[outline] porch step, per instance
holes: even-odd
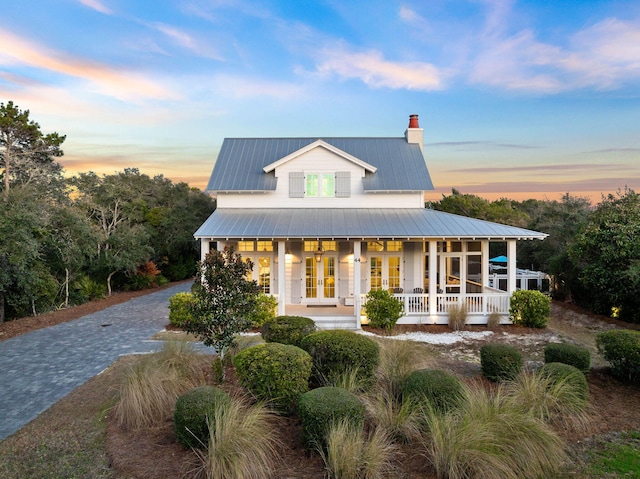
[[[353,330],[357,329],[356,326],[356,321],[355,317],[351,316],[310,316],[314,321],[318,329],[324,330],[329,329],[338,329]]]

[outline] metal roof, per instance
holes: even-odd
[[[208,184],[206,190],[214,192],[235,191],[271,191],[276,189],[277,180],[273,172],[265,173],[263,168],[319,140],[319,138],[226,138],[223,143]],[[365,191],[425,191],[434,189],[422,152],[418,144],[409,144],[403,136],[398,138],[320,138],[325,142],[377,168],[375,173],[367,172],[363,181]]]
[[[318,238],[345,239],[364,238],[427,239],[443,238],[450,239],[545,239],[546,234],[529,230],[428,209],[343,209],[321,208],[312,209],[294,208],[270,209],[266,210],[229,208],[216,210],[194,234],[195,238],[234,239],[267,239]]]

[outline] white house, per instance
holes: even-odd
[[[418,124],[418,115],[411,115],[408,127],[403,137],[324,138],[225,138],[206,190],[217,195],[217,208],[193,236],[201,241],[202,258],[213,248],[223,249],[228,244],[254,263],[253,277],[264,292],[278,297],[278,314],[297,314],[313,318],[320,327],[359,328],[363,319],[361,307],[369,290],[387,288],[404,302],[404,315],[399,324],[447,324],[450,304],[466,304],[469,324],[484,324],[491,312],[498,312],[507,321],[510,294],[516,290],[516,240],[545,239],[543,233],[425,209],[424,192],[433,188],[423,152],[423,131]],[[507,259],[507,291],[490,287],[489,242],[506,242]]]

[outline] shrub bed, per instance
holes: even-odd
[[[215,406],[221,402],[230,403],[230,396],[222,389],[210,386],[201,386],[190,391],[179,397],[176,402],[174,417],[174,428],[177,441],[187,448],[202,448],[207,446],[210,435],[207,420],[210,425],[214,425],[214,414]]]
[[[589,350],[585,348],[575,345],[563,343],[549,343],[544,350],[544,357],[545,363],[562,363],[576,367],[585,374],[589,373],[591,359]]]
[[[610,364],[612,373],[615,377],[624,382],[635,382],[640,381],[640,331],[628,330],[611,330],[597,335],[596,340],[596,344],[599,352]]]
[[[486,344],[482,346],[480,351],[481,369],[484,376],[493,381],[511,380],[522,370],[523,360],[521,353],[515,347],[505,344],[493,343],[495,344]]]
[[[364,386],[373,384],[375,372],[379,362],[379,345],[371,339],[351,331],[340,330],[316,331],[302,339],[301,347],[309,353],[313,360],[313,368],[312,379],[318,384],[323,384],[334,381],[343,373],[347,367],[357,370],[358,381]]]
[[[274,342],[284,344],[288,344],[300,347],[302,339],[315,331],[316,327],[314,321],[309,318],[301,316],[279,316],[265,322],[262,327],[262,337],[267,342]]]
[[[322,387],[310,391],[300,396],[298,404],[298,414],[302,424],[304,437],[308,446],[312,448],[325,445],[326,435],[330,427],[345,419],[356,428],[363,429],[365,414],[365,407],[356,395],[342,388],[334,387]]]
[[[367,293],[367,300],[364,307],[365,312],[369,320],[369,324],[373,327],[386,329],[388,331],[392,330],[403,313],[403,303],[395,297],[389,291],[382,289],[377,290],[372,290]]]
[[[442,370],[430,369],[424,369],[411,372],[404,380],[401,385],[401,389],[403,398],[413,398],[419,405],[426,399],[435,410],[441,412],[445,412],[456,407],[462,402],[464,389],[461,381],[455,376]]]
[[[288,412],[301,394],[307,391],[312,367],[312,360],[308,353],[295,346],[276,343],[266,343],[257,345],[244,350],[234,356],[233,361],[239,381],[246,388],[257,398],[271,403],[276,409],[282,412]]]

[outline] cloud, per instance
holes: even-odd
[[[381,52],[374,50],[363,52],[351,52],[344,47],[340,47],[323,49],[318,54],[317,72],[322,76],[330,76],[335,75],[345,80],[356,79],[361,81],[370,87],[377,88],[404,89],[426,91],[439,90],[444,88],[444,73],[432,64],[424,62],[395,62],[385,59]]]
[[[187,33],[173,26],[160,22],[156,22],[152,23],[144,23],[149,27],[154,29],[160,32],[182,47],[200,56],[215,60],[224,60],[223,57],[212,49],[204,46],[190,35]]]
[[[495,193],[518,192],[545,193],[546,192],[556,193],[575,192],[613,192],[625,187],[627,185],[633,188],[636,185],[640,185],[640,177],[631,178],[627,177],[619,177],[615,178],[603,178],[556,182],[550,181],[545,182],[525,181],[491,182],[466,185],[452,186],[465,193]],[[451,187],[442,187],[438,189],[450,191]]]
[[[94,90],[104,95],[127,101],[135,101],[141,98],[164,99],[177,98],[177,95],[155,82],[138,73],[117,69],[105,64],[87,60],[56,51],[24,39],[0,28],[0,44],[11,46],[0,51],[0,65],[23,65],[86,81]]]
[[[283,82],[275,82],[259,78],[250,78],[231,75],[217,75],[214,79],[214,90],[219,94],[226,97],[243,98],[268,97],[278,99],[288,99],[301,96],[304,92],[304,88],[296,84]]]
[[[100,0],[77,0],[82,4],[101,13],[108,15],[110,15],[114,12],[104,5],[104,3]]]
[[[451,173],[515,173],[537,172],[552,173],[562,171],[574,171],[582,173],[586,171],[605,171],[612,170],[616,171],[628,169],[632,169],[629,165],[621,164],[566,164],[562,165],[548,165],[526,166],[490,167],[465,168],[445,170],[446,172]]]
[[[489,141],[454,141],[450,142],[443,142],[429,143],[425,146],[434,147],[464,147],[467,149],[481,149],[494,148],[517,149],[522,149],[526,150],[531,149],[536,149],[540,148],[539,146],[525,145],[519,144],[497,143]]]
[[[629,81],[640,79],[640,22],[608,18],[578,31],[568,37],[565,45],[553,44],[539,40],[534,29],[522,28],[514,32],[506,31],[512,23],[511,1],[484,1],[487,6],[484,28],[478,37],[468,80],[474,83],[509,89],[539,93],[556,93],[583,88],[614,89]]]

